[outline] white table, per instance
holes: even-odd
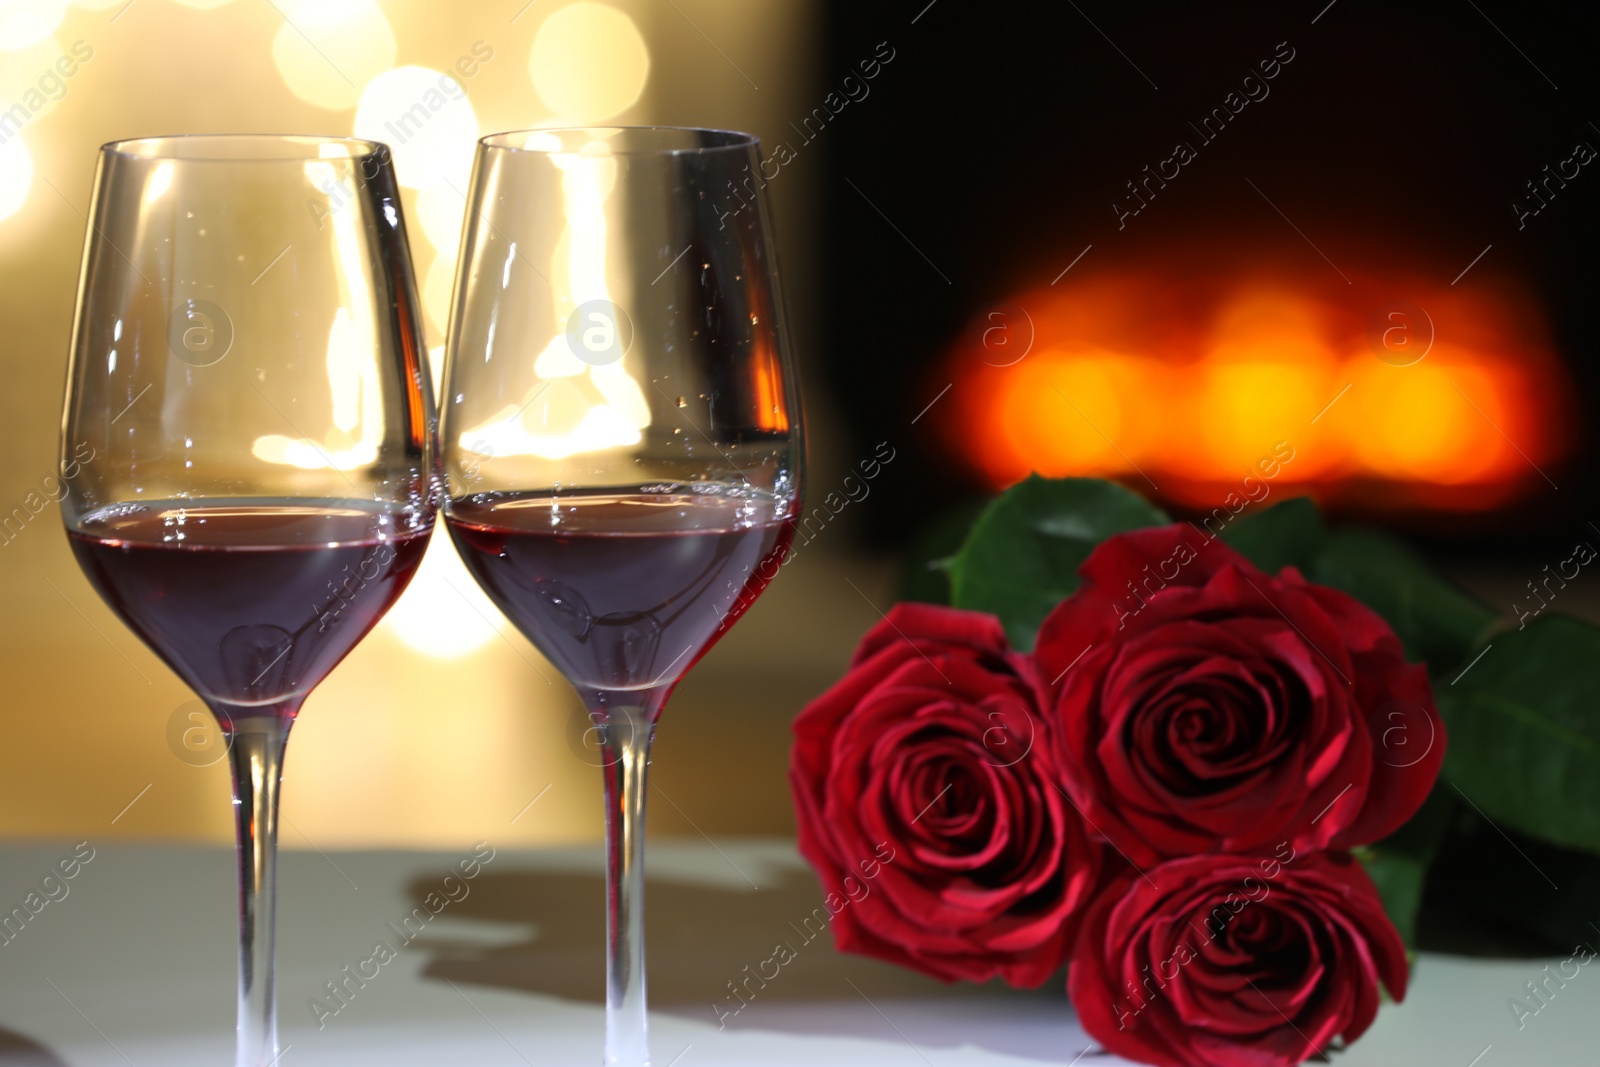
[[[282,860],[278,968],[284,1067],[597,1064],[602,1028],[602,866],[598,848],[501,853],[396,956],[318,1025],[308,1001],[333,980],[372,955],[376,941],[399,942],[393,929],[473,846],[465,841],[459,853],[288,852]],[[1036,993],[941,985],[872,961],[837,955],[824,937],[800,946],[799,956],[720,1030],[710,1004],[780,941],[801,942],[793,929],[819,900],[812,876],[785,841],[664,842],[652,845],[650,876],[652,1047],[658,1067],[815,1064],[885,1067],[1070,1063],[1089,1045],[1056,981]],[[234,898],[232,855],[214,848],[96,845],[95,857],[0,949],[0,1064],[89,1067],[222,1067],[232,1062]],[[1417,964],[1407,1005],[1385,1008],[1372,1032],[1335,1062],[1350,1067],[1470,1067],[1503,1067],[1594,1062],[1600,1020],[1600,965],[1588,966],[1519,1031],[1507,1004],[1545,961],[1473,961],[1425,955]],[[17,907],[71,845],[64,843],[0,847],[0,912]],[[1078,1062],[1097,1066],[1124,1062],[1093,1050]]]

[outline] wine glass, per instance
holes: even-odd
[[[745,133],[674,128],[593,128],[516,131],[482,139],[475,161],[450,330],[441,421],[447,527],[464,561],[486,593],[574,686],[598,728],[602,748],[607,837],[607,1064],[630,1067],[648,1064],[643,946],[643,846],[647,764],[655,723],[674,686],[763,590],[788,550],[800,501],[803,449],[799,393],[779,295],[758,141]]]
[[[437,508],[433,412],[412,271],[388,149],[379,143],[341,138],[225,135],[138,139],[107,144],[100,154],[80,285],[61,443],[67,493],[61,502],[68,538],[81,568],[104,600],[211,708],[227,740],[233,780],[240,900],[237,1066],[265,1067],[278,1057],[274,995],[273,934],[278,796],[285,741],[304,699],[374,625],[403,590],[423,555]]]

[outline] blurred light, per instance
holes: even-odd
[[[1323,322],[1328,312],[1325,307],[1288,287],[1255,283],[1232,293],[1217,309],[1210,327],[1208,345],[1215,356],[1241,359],[1264,358],[1320,359],[1326,356]]]
[[[595,404],[573,379],[554,379],[542,384],[536,400],[521,410],[508,404],[483,425],[461,434],[461,447],[489,458],[531,455],[547,459],[563,459],[575,455],[638,444],[642,438],[639,428],[619,411],[607,404]]]
[[[417,191],[414,216],[418,219],[425,238],[443,255],[453,257],[458,254],[465,206],[462,193],[445,184],[440,184]]]
[[[416,651],[439,658],[454,658],[474,652],[496,638],[503,617],[481,590],[459,558],[448,536],[439,531],[432,539],[419,568],[407,590],[387,614],[382,625],[389,627],[398,639]]]
[[[272,0],[282,15],[298,24],[322,27],[329,27],[347,24],[359,18],[365,11],[375,8],[374,0]]]
[[[354,123],[355,136],[389,144],[394,159],[397,179],[404,187],[424,189],[447,181],[464,194],[479,131],[477,117],[458,79],[424,67],[404,66],[378,75],[362,91]]]
[[[232,0],[176,0],[174,1],[183,6],[201,10],[209,10],[224,6]]]
[[[428,353],[430,376],[435,397],[439,396],[442,390],[443,370],[447,350],[442,345],[429,348]]]
[[[580,0],[550,14],[538,28],[530,54],[529,69],[535,89],[543,103],[558,115],[577,122],[600,122],[621,113],[638,101],[650,74],[650,56],[645,42],[631,16],[615,8],[588,0]]]
[[[329,334],[326,368],[329,385],[332,426],[322,443],[272,434],[255,439],[252,454],[264,461],[310,470],[325,469],[356,470],[376,462],[384,430],[383,396],[377,368],[375,348],[367,342],[371,331],[360,329],[347,308],[339,307]]]
[[[1270,360],[1260,356],[1248,362],[1235,362],[1220,354],[1201,366],[1192,387],[1201,448],[1186,448],[1168,457],[1170,467],[1197,476],[1213,475],[1221,479],[1236,470],[1244,474],[1274,442],[1292,438],[1299,442],[1293,475],[1299,478],[1328,469],[1343,457],[1342,441],[1332,448],[1305,448],[1306,439],[1318,431],[1309,422],[1344,383],[1335,383],[1332,356],[1325,350],[1308,359],[1290,353]]]
[[[1485,418],[1503,425],[1505,418],[1499,381],[1505,373],[1484,374],[1469,354],[1464,361],[1439,344],[1430,355],[1437,358],[1412,367],[1364,366],[1359,384],[1367,387],[1350,398],[1354,402],[1346,417],[1365,431],[1352,435],[1352,450],[1370,469],[1395,477],[1449,484],[1470,482],[1506,459],[1503,439],[1485,424]],[[1478,396],[1482,412],[1476,411],[1469,396]]]
[[[1035,469],[1049,475],[1072,473],[1118,474],[1131,472],[1131,465],[1112,444],[1114,440],[1126,452],[1140,452],[1140,442],[1132,438],[1119,394],[1138,377],[1125,366],[1129,360],[1111,353],[1044,351],[1012,368],[1017,372],[1002,379],[1001,392],[990,409],[997,417],[990,419],[983,433],[1002,435],[1011,449],[1034,457]]]
[[[0,220],[7,218],[16,212],[26,200],[31,186],[34,168],[31,156],[21,136],[13,136],[0,147]]]
[[[39,42],[55,31],[62,21],[67,9],[67,0],[0,0],[0,50],[17,50]]]
[[[264,461],[308,469],[356,470],[374,463],[386,432],[383,393],[376,364],[381,352],[370,313],[351,314],[350,308],[369,309],[375,305],[359,211],[337,210],[323,218],[333,228],[334,250],[341,264],[338,273],[341,304],[330,327],[326,360],[332,426],[321,442],[278,435],[260,436],[253,444],[253,454]],[[303,163],[307,180],[318,189],[348,184],[355,164],[318,160]]]
[[[284,9],[284,20],[273,39],[272,55],[279,74],[294,95],[315,106],[331,110],[343,110],[357,105],[361,87],[394,65],[397,54],[397,41],[386,17],[371,0],[303,0]]]
[[[453,286],[457,267],[455,258],[440,252],[434,259],[425,277],[422,295],[423,311],[428,324],[441,337],[447,328],[451,307]]]
[[[1545,484],[1537,465],[1557,459],[1568,446],[1565,373],[1546,341],[1541,311],[1500,285],[1452,287],[1411,277],[1357,278],[1347,284],[1254,269],[1231,281],[1212,266],[1187,273],[1174,270],[1084,276],[1069,285],[1022,294],[987,315],[959,341],[927,393],[952,390],[934,414],[951,454],[1000,488],[1029,474],[1150,478],[1165,499],[1212,507],[1247,476],[1272,466],[1276,485],[1345,492],[1380,506],[1470,511],[1502,505],[1512,494]],[[1391,347],[1388,324],[1401,307],[1423,308],[1425,315],[1406,326],[1416,357]],[[1005,349],[994,344],[995,322],[1005,326]]]
[[[69,0],[69,6],[84,10],[105,10],[115,7],[124,7],[128,5],[128,0]],[[228,0],[221,0],[222,3]]]
[[[335,210],[325,220],[332,223],[336,252],[340,261],[338,275],[343,307],[364,309],[374,307],[373,281],[368,272],[372,269],[367,257],[365,222],[357,211]],[[354,185],[357,163],[327,162],[320,161],[304,163],[307,180],[318,189]],[[370,317],[363,313],[352,320],[352,327],[355,331],[354,346],[358,352],[377,353],[378,343]]]
[[[0,130],[0,136],[6,136],[49,113],[70,90],[70,81],[60,78],[61,87],[51,94],[44,90],[55,86],[46,77],[47,72],[54,74],[53,68],[66,52],[54,38],[48,36],[25,47],[8,51],[0,61],[0,106],[9,120]],[[13,107],[18,104],[23,105],[23,113],[18,113]],[[47,80],[47,86],[41,89],[40,80]]]
[[[531,151],[560,152],[563,148],[562,138],[556,134],[535,129],[523,134],[521,138],[523,148]]]
[[[46,143],[46,136],[37,132],[39,124],[60,107],[73,90],[73,77],[61,75],[62,68],[75,73],[81,69],[85,54],[94,55],[85,41],[77,41],[69,52],[52,36],[47,36],[24,47],[0,53],[0,141],[8,140],[25,131],[36,148]]]
[[[357,332],[346,309],[341,307],[336,314],[334,326],[331,330],[326,364],[332,404],[332,420],[336,430],[348,434],[363,428],[381,427],[383,420],[381,393],[373,353],[359,350]],[[380,439],[369,435],[367,443],[374,455]]]
[[[616,306],[607,267],[608,223],[605,201],[615,187],[618,163],[602,140],[592,140],[578,151],[552,154],[549,161],[562,172],[563,209],[567,225],[555,248],[548,277],[557,301],[549,340],[534,361],[534,372],[542,380],[519,404],[509,404],[480,426],[468,428],[459,437],[461,447],[497,457],[531,455],[551,459],[639,444],[652,416],[639,383],[627,372],[627,354],[614,362],[596,365],[580,359],[570,348],[567,318],[582,305],[601,302]],[[508,253],[501,284],[508,285],[513,257]]]
[[[269,434],[256,439],[252,446],[252,455],[264,462],[293,467],[303,470],[323,470],[354,471],[373,463],[378,455],[375,449],[347,449],[329,450],[313,441],[276,434]]]

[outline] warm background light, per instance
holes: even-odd
[[[286,85],[297,97],[316,106],[332,110],[345,110],[357,102],[362,86],[394,66],[398,46],[389,22],[371,0],[300,0],[291,4],[280,1],[286,19],[272,41],[272,57]]]
[[[1294,455],[1274,478],[1274,485],[1381,508],[1394,503],[1468,512],[1493,507],[1545,482],[1544,466],[1557,462],[1568,445],[1565,375],[1547,340],[1542,313],[1524,297],[1489,282],[1452,286],[1405,277],[1358,277],[1349,284],[1288,270],[1269,273],[1253,270],[1089,275],[1019,296],[984,317],[954,346],[938,379],[955,381],[938,425],[950,451],[998,488],[1028,474],[1111,476],[1190,507],[1213,508],[1282,441]]]
[[[459,77],[421,66],[404,66],[380,74],[363,88],[354,121],[355,135],[389,144],[401,185],[417,190],[448,182],[464,194],[475,144],[480,134],[477,117]]]
[[[65,15],[68,5],[66,0],[0,0],[0,49],[19,49],[43,40],[57,29]]]
[[[577,123],[597,123],[609,120],[637,102],[646,85],[650,67],[649,51],[636,24],[626,13],[605,4],[579,0],[551,14],[538,29],[529,58],[529,71],[540,100],[556,114]]]
[[[464,203],[459,191],[441,184],[419,190],[415,199],[415,209],[410,216],[414,228],[420,226],[424,238],[441,254],[454,258],[459,248],[464,210]]]
[[[33,165],[31,156],[24,141],[19,138],[14,138],[0,146],[0,220],[9,217],[21,207],[27,198],[33,178]]]
[[[409,648],[434,658],[448,660],[467,655],[496,640],[504,632],[514,637],[514,633],[471,576],[445,535],[431,541],[419,572],[407,592],[381,623]]]

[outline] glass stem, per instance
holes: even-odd
[[[644,952],[644,855],[647,773],[655,716],[650,707],[611,706],[604,709],[604,787],[606,811],[607,862],[607,990],[605,1060],[606,1067],[649,1067]]]
[[[274,940],[278,812],[280,781],[289,722],[274,714],[234,718],[225,731],[230,743],[229,756],[232,773],[240,899],[238,1012],[236,1067],[272,1067],[279,1055],[275,1005]]]

